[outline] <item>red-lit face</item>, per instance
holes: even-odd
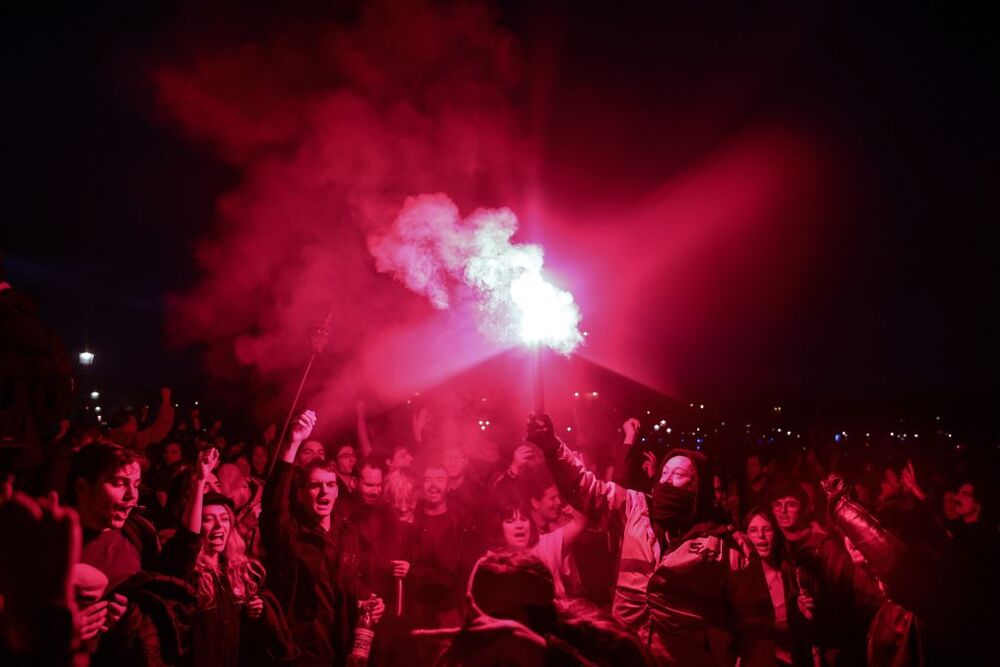
[[[260,473],[266,472],[266,468],[268,461],[268,451],[263,447],[255,447],[252,451],[251,460],[253,471]]]
[[[320,441],[310,440],[305,442],[301,445],[296,458],[296,464],[300,467],[305,467],[311,462],[315,460],[325,460],[325,449]]]
[[[389,471],[391,472],[398,469],[407,469],[411,467],[413,462],[413,457],[409,450],[404,447],[397,447],[394,451],[392,457],[386,461]]]
[[[563,508],[562,502],[557,487],[553,485],[547,488],[540,499],[531,499],[532,506],[541,518],[548,523],[555,523],[559,518]]]
[[[767,559],[772,556],[774,545],[774,533],[775,529],[767,518],[758,514],[750,522],[747,528],[747,535],[758,554],[763,559]]]
[[[433,506],[440,505],[444,500],[447,487],[447,474],[443,468],[428,468],[425,473],[423,481],[423,489],[424,499],[429,505]]]
[[[168,465],[175,463],[181,460],[182,456],[181,444],[171,442],[167,444],[164,450],[163,458],[165,463]]]
[[[443,464],[449,478],[457,478],[461,477],[469,460],[463,455],[461,451],[454,449],[448,449],[444,455]]]
[[[305,505],[313,514],[319,520],[330,516],[338,496],[337,475],[333,472],[318,468],[311,471],[308,481],[303,492]]]
[[[786,530],[796,530],[800,528],[803,522],[802,509],[800,501],[796,498],[790,496],[778,499],[772,502],[772,510],[781,529]]]
[[[975,496],[975,489],[971,483],[965,483],[959,487],[955,495],[955,508],[957,516],[967,520],[979,513],[980,505]]]
[[[357,461],[357,457],[353,447],[349,445],[345,445],[338,448],[336,456],[336,463],[338,472],[343,476],[349,476],[352,474]]]
[[[377,504],[382,495],[383,481],[382,471],[380,469],[364,466],[361,471],[360,477],[358,481],[358,490],[364,503],[369,506]]]
[[[697,489],[698,481],[697,470],[693,462],[687,456],[675,456],[666,462],[661,473],[660,482],[694,493]]]
[[[511,548],[518,549],[527,549],[530,541],[530,518],[523,515],[517,510],[513,516],[504,519],[502,527],[504,540],[506,545]]]
[[[132,462],[116,470],[110,475],[91,484],[81,478],[77,483],[77,507],[82,525],[96,530],[121,529],[138,500],[140,480],[140,465],[136,462]]]
[[[231,530],[231,519],[228,509],[223,505],[208,505],[203,509],[201,534],[203,538],[203,547],[207,553],[220,553],[224,551],[227,544]]]

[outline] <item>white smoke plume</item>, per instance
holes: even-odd
[[[517,216],[510,209],[479,209],[463,220],[457,207],[446,194],[440,193],[408,198],[387,233],[368,236],[368,248],[375,258],[377,271],[391,274],[409,289],[428,298],[436,309],[446,309],[467,298],[472,300],[477,314],[477,323],[482,333],[504,344],[528,343],[545,345],[563,354],[571,353],[583,340],[578,327],[581,316],[571,294],[549,283],[543,276],[544,255],[541,247],[533,244],[515,244],[510,242],[518,227]]]

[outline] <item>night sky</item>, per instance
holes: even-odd
[[[996,261],[997,95],[995,22],[979,8],[888,3],[793,3],[761,9],[698,3],[506,3],[497,4],[497,20],[519,40],[527,73],[519,101],[541,142],[538,176],[548,207],[581,226],[617,225],[612,212],[629,209],[661,185],[682,177],[751,127],[794,127],[824,157],[822,209],[801,213],[774,251],[748,248],[760,260],[738,266],[782,276],[782,304],[769,309],[767,279],[749,275],[753,288],[711,287],[711,303],[671,345],[696,344],[691,355],[649,353],[649,375],[663,371],[676,393],[735,398],[782,395],[842,401],[940,398],[989,406],[997,390]],[[59,331],[74,354],[87,343],[99,354],[102,375],[120,387],[194,382],[201,367],[192,349],[164,350],[165,294],[194,289],[201,277],[192,253],[198,240],[215,234],[216,200],[239,184],[241,173],[200,142],[181,135],[160,108],[150,72],[192,52],[203,42],[230,45],[302,20],[353,20],[352,3],[301,3],[277,16],[263,3],[133,3],[32,3],[4,21],[3,57],[7,219],[0,242],[9,281],[36,298],[46,321]],[[654,337],[671,328],[656,315],[663,293],[647,286],[642,297],[650,320],[633,322]],[[706,275],[737,286],[742,280],[723,267],[737,249],[697,259]],[[573,263],[560,252],[560,234],[528,218],[526,232],[542,240],[560,267]],[[662,239],[635,238],[635,253],[646,253]]]

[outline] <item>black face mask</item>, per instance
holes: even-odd
[[[674,530],[682,527],[693,519],[695,510],[695,495],[690,492],[663,482],[654,485],[652,492],[652,501],[649,511],[650,520],[664,528]]]

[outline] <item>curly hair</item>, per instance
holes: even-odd
[[[237,601],[244,602],[255,596],[261,588],[266,575],[266,570],[258,560],[247,556],[245,544],[236,527],[236,518],[232,509],[226,505],[219,505],[225,508],[230,520],[230,530],[227,542],[217,561],[213,561],[205,552],[204,540],[195,562],[199,607],[206,609],[214,606],[217,599],[216,580],[224,577],[230,591]]]

